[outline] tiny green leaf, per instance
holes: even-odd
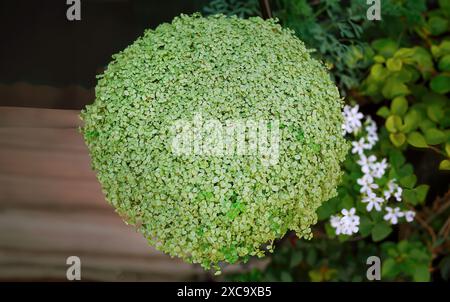
[[[430,186],[425,184],[421,184],[414,189],[416,194],[417,199],[419,203],[423,203],[425,201],[428,191],[430,187]]]
[[[439,60],[439,62],[438,66],[441,71],[450,71],[450,56],[449,54],[444,56]]]
[[[392,99],[398,96],[402,96],[406,95],[410,93],[410,91],[404,82],[403,82],[398,79],[394,79],[388,78],[385,82],[385,83],[382,89],[382,93],[385,98]]]
[[[382,106],[381,109],[380,107],[376,113],[377,115],[381,117],[386,118],[390,115],[390,111],[388,107],[386,106]]]
[[[417,177],[413,174],[404,177],[400,179],[400,184],[404,187],[411,189],[413,188],[417,181]]]
[[[384,239],[392,232],[392,228],[388,224],[384,222],[380,222],[373,227],[372,232],[372,240],[376,242],[380,241]]]
[[[373,58],[373,60],[377,63],[383,63],[385,62],[385,58],[383,56],[379,55],[375,55]]]
[[[407,133],[414,130],[418,128],[421,117],[419,113],[416,110],[412,109],[407,112],[404,118],[404,122],[400,130]]]
[[[437,93],[444,94],[450,91],[450,76],[441,74],[432,79],[430,83],[430,87],[433,91]]]
[[[403,192],[403,197],[406,202],[411,204],[416,206],[419,201],[417,194],[417,192],[413,190],[409,189],[405,189]]]
[[[388,39],[379,39],[372,42],[372,47],[381,55],[386,58],[393,56],[398,47],[398,45],[394,40]]]
[[[445,132],[436,128],[432,128],[428,129],[424,132],[427,143],[431,145],[435,145],[440,144],[446,141],[447,136],[446,136]]]
[[[393,99],[391,105],[391,113],[397,115],[402,116],[407,112],[408,108],[408,102],[404,96],[400,96]]]
[[[388,70],[393,72],[398,71],[400,71],[402,67],[402,62],[399,58],[395,58],[389,58],[386,63],[387,68]]]
[[[429,129],[436,127],[435,123],[429,119],[427,117],[426,119],[422,119],[419,124],[420,129],[424,132]]]
[[[428,146],[428,145],[423,135],[416,131],[414,132],[412,132],[408,135],[407,142],[411,145],[418,148],[427,148]]]
[[[374,80],[383,80],[387,74],[387,72],[385,68],[384,68],[382,64],[377,64],[379,63],[375,64],[371,67],[371,71],[370,73]]]
[[[371,234],[373,226],[374,226],[373,222],[366,216],[362,216],[360,220],[360,224],[359,229],[361,236],[365,237]]]
[[[395,276],[396,275],[396,271],[395,266],[396,268],[396,263],[394,259],[393,258],[389,258],[385,260],[382,265],[382,276],[384,277],[391,278]]]
[[[444,118],[445,114],[444,113],[443,107],[438,104],[432,104],[428,106],[427,107],[427,114],[429,118],[433,121],[437,123]]]
[[[428,28],[431,34],[434,35],[439,35],[447,31],[448,27],[448,20],[438,16],[432,16],[428,21]]]
[[[403,145],[406,139],[406,138],[405,134],[401,133],[391,133],[389,136],[390,139],[393,144],[397,147],[399,147]]]
[[[447,160],[443,160],[440,162],[439,169],[442,170],[448,170],[446,171],[450,170],[450,160],[449,160],[445,159]]]
[[[400,129],[402,125],[402,121],[400,117],[397,115],[390,115],[386,120],[385,125],[388,131],[394,133],[395,133]]]

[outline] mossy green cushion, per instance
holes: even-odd
[[[271,247],[274,240],[281,237],[289,230],[295,231],[299,237],[311,238],[311,226],[317,222],[316,210],[323,202],[336,195],[336,187],[341,176],[340,167],[348,148],[342,134],[342,101],[324,66],[312,57],[304,44],[290,30],[284,29],[273,20],[265,21],[258,17],[245,20],[234,17],[216,16],[204,17],[196,15],[176,17],[171,24],[163,24],[154,30],[150,30],[123,51],[115,55],[104,74],[99,77],[95,102],[84,110],[81,115],[85,123],[82,129],[92,159],[92,163],[107,199],[127,223],[134,224],[150,243],[162,251],[208,268],[222,262],[234,263],[254,255],[263,256]],[[223,123],[232,119],[279,120],[281,137],[278,163],[265,166],[258,156],[236,155],[222,157],[200,155],[178,156],[171,151],[171,128],[178,119],[191,120],[199,112],[204,119],[216,119]]]

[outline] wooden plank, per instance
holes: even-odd
[[[44,128],[76,128],[82,125],[82,122],[79,117],[79,111],[75,110],[42,109],[13,107],[0,107],[0,127],[21,127]]]
[[[14,83],[0,83],[0,106],[7,106],[31,107],[48,108],[71,109],[78,109],[91,102],[95,99],[95,89],[83,87],[79,85],[69,85],[57,87],[33,83],[21,82],[16,82]]]
[[[41,207],[69,208],[73,209],[90,207],[101,208],[109,207],[100,188],[100,184],[94,180],[78,180],[53,177],[26,176],[16,175],[0,174],[0,209],[14,207],[28,207],[32,208]]]
[[[5,147],[38,150],[55,150],[69,152],[77,152],[86,153],[86,147],[78,129],[72,128],[45,128],[19,127],[8,126],[6,127],[0,127],[0,149]]]
[[[96,179],[95,174],[90,167],[90,160],[87,151],[83,152],[73,152],[61,151],[57,149],[42,150],[38,149],[17,147],[0,147],[0,173],[10,175],[36,176],[50,178],[70,179],[92,181]]]
[[[9,210],[0,212],[0,279],[13,278],[56,278],[61,280],[65,279],[67,257],[74,255],[80,257],[82,268],[82,279],[107,281],[120,280],[145,280],[149,281],[157,279],[170,280],[184,280],[206,274],[198,268],[185,263],[178,259],[172,259],[148,246],[144,238],[131,227],[126,225],[111,212],[80,211],[69,213],[59,213],[55,211],[35,210]]]

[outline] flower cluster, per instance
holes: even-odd
[[[344,235],[351,235],[358,232],[359,228],[360,218],[358,215],[355,215],[356,211],[354,207],[349,210],[343,208],[341,212],[342,215],[337,215],[331,216],[330,222],[332,227],[335,228],[337,235],[343,234]]]
[[[403,211],[398,207],[391,207],[386,205],[392,198],[401,203],[403,189],[398,185],[395,179],[390,179],[385,186],[380,185],[381,179],[385,176],[389,166],[386,158],[378,159],[375,154],[368,154],[373,148],[379,140],[376,123],[369,116],[363,121],[364,115],[359,112],[359,105],[353,107],[346,105],[343,111],[344,122],[342,126],[344,134],[349,134],[353,136],[351,153],[353,154],[362,174],[356,181],[359,187],[359,191],[361,198],[361,202],[365,204],[365,208],[367,212],[375,211],[380,212],[384,210],[387,213],[383,216],[384,220],[396,225],[403,216],[408,223],[414,220],[415,212],[411,210]],[[359,218],[355,219],[357,217],[355,208],[348,210],[342,210],[343,217],[337,216],[332,216],[330,220],[331,225],[335,230],[336,234],[341,234],[350,235],[358,231]],[[352,219],[346,218],[351,214]]]
[[[344,122],[342,125],[343,133],[344,135],[348,133],[349,134],[353,134],[351,133],[357,134],[360,129],[362,125],[361,121],[364,117],[362,113],[359,112],[359,105],[354,106],[353,108],[349,106],[346,105],[343,110]]]

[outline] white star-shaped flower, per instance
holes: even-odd
[[[371,166],[372,174],[375,178],[380,178],[384,175],[386,170],[388,166],[386,159],[383,159],[382,161],[375,163]]]
[[[384,191],[384,196],[387,201],[391,196],[392,196],[394,192],[398,187],[398,185],[396,183],[395,179],[391,179],[388,183],[388,190]]]
[[[367,135],[367,139],[368,143],[371,147],[371,148],[378,142],[379,138],[377,134],[375,133],[370,133]]]
[[[398,223],[398,218],[403,217],[404,215],[404,214],[400,209],[399,207],[394,208],[394,209],[390,207],[386,207],[387,214],[383,217],[384,219],[384,220],[388,221],[392,224],[394,225]]]
[[[344,215],[341,219],[342,233],[348,235],[352,235],[353,233],[357,233],[359,229],[360,219],[359,215],[355,215],[356,211],[354,207],[349,210],[344,209],[340,212]]]
[[[365,142],[365,137],[361,138],[357,141],[353,141],[352,144],[353,147],[351,151],[354,154],[359,154],[359,155],[363,154],[364,150],[368,150],[372,147],[370,145]]]
[[[330,217],[330,223],[331,225],[335,230],[336,235],[339,235],[343,233],[343,229],[342,226],[343,226],[341,222],[341,217],[334,215]]]
[[[367,157],[363,154],[360,155],[360,160],[357,161],[357,162],[361,167],[361,171],[365,174],[371,173],[370,172],[372,164],[376,161],[376,156],[374,155]]]
[[[364,117],[362,113],[359,112],[359,105],[357,105],[353,107],[346,105],[344,108],[343,112],[344,122],[343,128],[344,132],[351,133],[356,133],[359,131],[362,126],[361,120]]]
[[[332,227],[336,228],[340,223],[340,217],[335,215],[334,215],[330,217],[330,223]]]
[[[364,174],[362,178],[357,179],[357,183],[361,186],[360,193],[364,193],[367,195],[369,195],[372,191],[374,189],[378,189],[379,186],[372,181],[374,181],[372,176],[369,174]]]
[[[376,135],[377,131],[377,126],[375,122],[370,116],[368,116],[365,123],[366,125],[365,129],[368,133],[369,135],[374,134]]]
[[[407,222],[412,222],[414,220],[416,213],[414,211],[410,210],[409,211],[405,211],[404,214],[405,218]]]
[[[395,199],[399,202],[401,202],[402,198],[402,194],[403,190],[400,186],[397,186],[396,191],[394,194]]]
[[[372,211],[372,210],[374,207],[377,212],[381,211],[381,205],[384,201],[384,199],[380,197],[376,196],[377,195],[372,192],[362,199],[363,204],[364,203],[367,203],[366,209],[368,212]]]

